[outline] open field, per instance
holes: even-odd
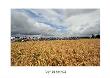
[[[77,40],[59,40],[43,41],[35,41],[19,42],[12,42],[11,45],[11,65],[14,66],[99,66],[100,64],[100,39],[81,39]]]

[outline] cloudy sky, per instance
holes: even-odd
[[[98,9],[11,9],[11,35],[18,35],[16,34],[25,35],[34,35],[49,36],[60,37],[77,36],[88,36],[92,34],[100,34],[100,10]]]

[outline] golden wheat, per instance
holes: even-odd
[[[12,42],[11,45],[11,65],[14,66],[99,66],[100,64],[100,39],[81,39],[77,40],[61,40],[45,41],[35,41],[19,42]]]

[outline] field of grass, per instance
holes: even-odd
[[[35,41],[19,42],[11,42],[11,65],[14,66],[99,66],[100,64],[100,39],[80,39],[78,40],[61,40],[45,41]]]

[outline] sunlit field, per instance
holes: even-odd
[[[19,42],[11,42],[11,65],[14,66],[99,66],[100,64],[100,39],[80,39],[78,40],[58,40],[42,41],[35,41]]]

